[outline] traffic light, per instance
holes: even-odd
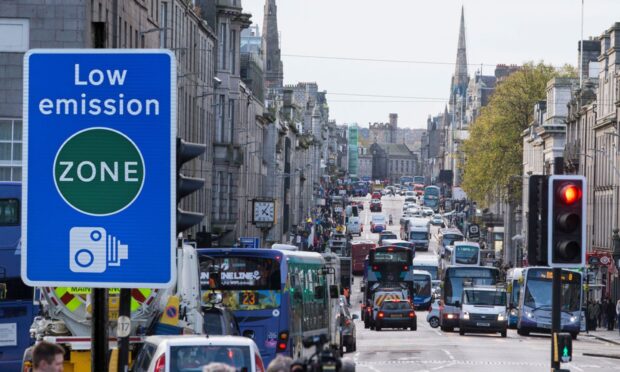
[[[555,362],[567,363],[572,361],[572,337],[570,333],[553,333],[554,353],[553,358]]]
[[[529,177],[528,198],[528,225],[527,232],[528,264],[531,266],[547,266],[547,213],[548,203],[547,199],[549,175],[532,175]]]
[[[585,200],[586,190],[586,181],[584,176],[553,175],[549,178],[548,193],[549,213],[548,220],[548,265],[552,267],[560,267],[573,268],[585,265],[586,245],[585,233],[586,229],[586,204]]]
[[[200,144],[187,142],[177,137],[176,154],[177,177],[176,192],[177,204],[183,198],[200,189],[205,185],[205,178],[196,178],[184,176],[181,171],[182,166],[189,161],[201,155],[207,150],[205,144]],[[184,231],[201,222],[204,216],[202,213],[185,211],[179,207],[177,209],[177,234]]]

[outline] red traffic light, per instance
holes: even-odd
[[[582,195],[582,191],[580,187],[579,187],[574,184],[570,183],[563,186],[559,189],[558,196],[561,201],[566,205],[571,205],[577,202],[581,199]]]

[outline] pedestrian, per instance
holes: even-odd
[[[276,358],[271,361],[268,366],[266,372],[290,372],[293,362],[292,358],[278,354]]]
[[[607,314],[608,330],[614,330],[614,326],[616,318],[617,318],[616,308],[611,301],[608,305],[607,310]]]
[[[603,297],[603,301],[601,307],[602,322],[602,326],[603,328],[607,327],[608,322],[607,321],[607,310],[609,305],[607,299]]]
[[[618,301],[617,299],[616,308],[615,306],[616,315],[618,323],[617,322],[619,331],[620,333],[620,298]]]
[[[63,372],[63,364],[65,351],[63,347],[59,345],[41,340],[34,348],[32,352],[33,372]]]
[[[600,300],[596,302],[597,321],[598,328],[602,326],[602,307],[601,302]]]
[[[596,330],[596,320],[595,307],[592,301],[588,301],[587,312],[587,321],[586,325],[587,327],[587,331],[594,330]]]

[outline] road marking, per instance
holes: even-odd
[[[453,355],[447,350],[446,349],[442,349],[443,352],[446,353],[446,354],[451,361],[454,361],[455,359]]]
[[[575,365],[571,364],[571,366],[569,367],[571,367],[577,370],[577,371],[584,372],[584,370],[580,368]]]

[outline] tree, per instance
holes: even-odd
[[[523,145],[521,135],[533,120],[533,110],[535,103],[545,98],[547,82],[555,77],[575,77],[577,72],[570,65],[557,69],[541,62],[537,64],[528,63],[500,83],[490,99],[489,104],[481,109],[481,114],[470,127],[470,136],[464,143],[464,170],[462,186],[469,196],[483,206],[488,206],[492,200],[505,196],[506,186],[519,180],[522,173]]]

